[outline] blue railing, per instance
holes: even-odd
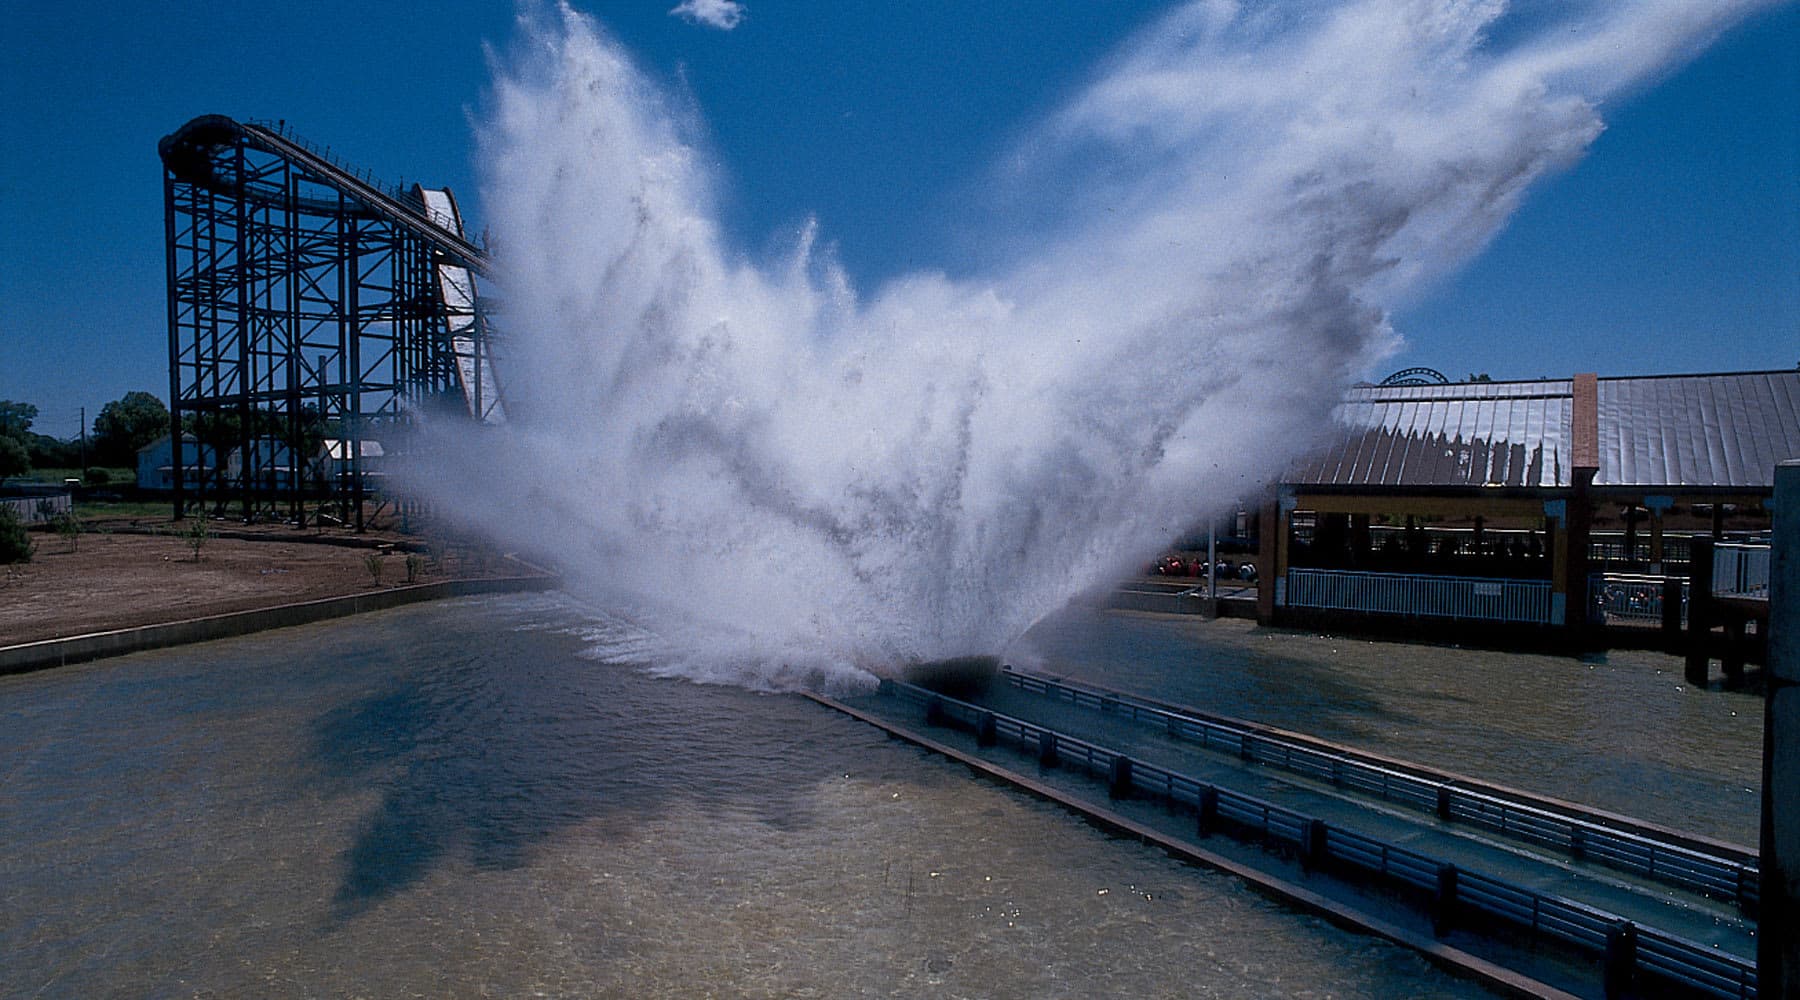
[[[1143,794],[1195,810],[1201,836],[1217,831],[1248,834],[1267,843],[1293,849],[1306,867],[1332,862],[1355,868],[1380,881],[1423,891],[1430,897],[1434,924],[1440,931],[1455,923],[1459,914],[1478,912],[1536,935],[1607,956],[1607,969],[1623,967],[1658,976],[1705,995],[1746,1000],[1756,997],[1755,961],[1724,953],[1703,944],[1636,924],[1616,914],[1465,870],[1436,858],[1348,830],[1329,826],[1324,821],[1039,725],[891,679],[882,683],[882,690],[924,709],[927,723],[973,730],[981,742],[1007,742],[1034,754],[1044,764],[1081,769],[1110,781],[1115,795]],[[1236,736],[1239,752],[1254,754],[1263,737],[1251,730],[1219,733],[1221,740]],[[1126,699],[1109,699],[1128,715],[1144,709]]]
[[[1284,602],[1285,606],[1397,615],[1547,624],[1551,617],[1551,583],[1541,580],[1459,577],[1298,568],[1287,570]]]
[[[1253,724],[1174,711],[1144,699],[1061,680],[1023,673],[1008,667],[1001,675],[1011,687],[1084,708],[1116,715],[1154,727],[1173,738],[1384,801],[1435,814],[1444,821],[1464,824],[1697,894],[1734,903],[1753,914],[1758,904],[1759,870],[1756,855],[1675,842],[1649,826],[1629,830],[1606,825],[1543,800],[1527,800],[1517,793],[1499,794],[1459,778],[1414,767],[1402,769],[1389,762],[1294,735],[1269,732]]]

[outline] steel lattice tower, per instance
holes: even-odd
[[[308,499],[334,498],[344,522],[362,530],[366,505],[376,509],[390,501],[368,459],[378,449],[403,449],[408,425],[421,409],[445,402],[490,422],[502,419],[483,317],[476,307],[473,274],[486,274],[487,257],[464,239],[449,191],[387,191],[276,126],[205,115],[161,140],[166,217],[171,424],[176,518],[190,506],[218,514],[239,505],[243,519],[282,518],[305,524]],[[326,441],[335,449],[334,462],[319,461]]]

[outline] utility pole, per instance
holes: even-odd
[[[85,406],[81,406],[80,411],[81,466],[80,476],[84,481],[88,464],[87,439],[87,423],[85,417]]]

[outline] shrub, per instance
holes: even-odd
[[[410,584],[414,583],[426,563],[424,557],[417,553],[408,553],[405,558],[406,582]]]
[[[365,556],[365,565],[375,585],[380,586],[384,567],[384,554],[380,552],[372,552]]]
[[[64,513],[56,517],[52,522],[56,532],[63,540],[67,546],[67,551],[73,553],[78,550],[79,538],[82,528],[81,521],[71,513]]]
[[[210,537],[210,526],[204,517],[196,516],[189,519],[182,531],[182,536],[186,544],[192,549],[193,561],[197,562],[201,560],[201,551]]]
[[[0,564],[29,563],[36,547],[25,526],[11,506],[0,504]]]

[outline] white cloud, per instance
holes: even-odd
[[[672,16],[678,16],[691,23],[728,31],[736,27],[745,16],[745,7],[734,0],[684,0],[669,12]]]

